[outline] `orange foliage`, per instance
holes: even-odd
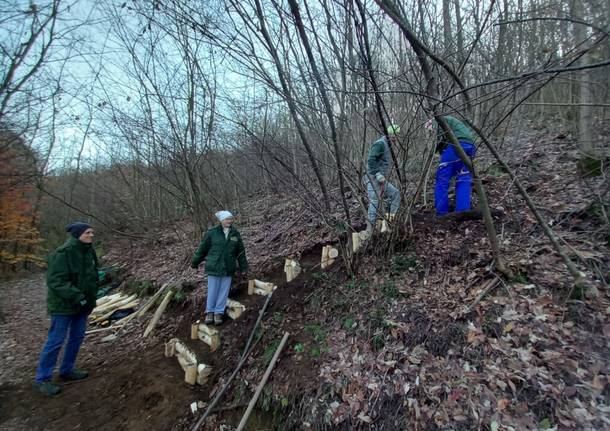
[[[29,262],[42,266],[43,260],[35,254],[40,248],[42,240],[36,224],[33,201],[35,194],[31,179],[23,174],[32,170],[32,163],[25,162],[21,156],[25,150],[24,143],[14,140],[9,143],[5,140],[0,140],[0,270],[10,269],[15,270]]]

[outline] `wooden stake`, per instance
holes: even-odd
[[[358,250],[361,246],[361,237],[359,233],[360,232],[353,232],[352,235],[352,249],[354,253],[358,251]]]
[[[326,268],[329,257],[328,256],[329,248],[331,247],[327,246],[323,246],[321,260],[321,269],[325,269]]]
[[[267,368],[265,373],[258,386],[256,391],[247,408],[247,409],[242,418],[236,431],[241,431],[243,430],[252,411],[271,373],[288,338],[289,334],[288,332],[285,332],[283,337],[272,359]]]
[[[133,317],[139,317],[146,313],[154,304],[159,297],[163,294],[165,290],[171,286],[171,284],[167,283],[163,284],[160,289],[154,294],[153,295],[143,307],[136,312],[136,316]]]
[[[212,368],[209,366],[205,364],[199,364],[197,367],[197,384],[201,385],[206,384],[211,374]]]
[[[255,280],[249,280],[248,283],[248,295],[252,295],[254,294],[255,286]]]
[[[164,298],[162,302],[159,306],[150,322],[145,331],[143,335],[144,337],[148,337],[152,332],[157,324],[161,316],[167,307],[171,299],[174,294],[174,290],[169,290]]]
[[[197,366],[198,365],[194,364],[193,365],[189,365],[186,367],[185,374],[185,381],[187,384],[194,385],[197,383],[197,379],[198,375],[197,370]]]
[[[286,259],[285,262],[284,272],[286,273],[287,282],[290,282],[296,278],[301,272],[301,267],[297,260],[290,259]]]

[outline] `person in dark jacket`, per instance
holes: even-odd
[[[206,232],[193,257],[191,266],[196,269],[202,261],[206,259],[205,270],[208,276],[208,287],[205,320],[206,324],[222,324],[228,296],[233,276],[236,271],[236,261],[238,262],[240,271],[243,276],[247,277],[248,265],[244,246],[239,231],[233,226],[234,216],[228,211],[220,211],[215,214],[220,223]]]
[[[391,170],[392,156],[387,137],[382,136],[372,144],[368,154],[366,166],[366,173],[363,178],[364,185],[366,186],[369,203],[368,212],[367,228],[364,236],[369,237],[372,233],[378,217],[378,212],[382,199],[388,199],[390,203],[389,208],[389,212],[385,215],[386,221],[393,222],[400,206],[401,198],[399,190],[391,183],[386,178]],[[396,143],[398,134],[401,128],[397,125],[393,124],[387,127],[387,135],[392,143]]]
[[[471,205],[472,174],[459,157],[457,152],[442,129],[433,119],[427,123],[427,128],[436,132],[437,150],[440,155],[440,159],[436,174],[435,193],[435,206],[437,215],[446,215],[449,211],[449,204],[448,193],[451,180],[455,177],[455,212],[468,211]],[[476,151],[474,143],[474,135],[471,129],[453,116],[442,116],[456,137],[464,151],[470,159],[474,158]]]
[[[70,236],[66,243],[59,247],[50,257],[48,262],[47,281],[48,292],[47,301],[47,308],[51,318],[51,324],[36,372],[36,385],[41,392],[48,395],[55,395],[61,392],[61,387],[51,382],[52,377],[59,353],[67,337],[63,359],[59,370],[60,378],[65,381],[81,380],[88,376],[87,372],[74,368],[77,356],[85,334],[88,316],[95,307],[98,287],[98,268],[97,257],[92,245],[94,234],[93,228],[88,223],[76,222],[69,225],[66,229]]]

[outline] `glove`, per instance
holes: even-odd
[[[381,184],[385,183],[386,180],[384,176],[379,171],[375,176],[378,182]]]
[[[87,305],[87,301],[86,299],[82,299],[79,303],[79,304],[81,307],[85,307]]]

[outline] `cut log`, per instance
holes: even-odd
[[[290,259],[286,259],[285,262],[284,273],[285,271],[286,275],[287,282],[290,282],[296,278],[301,272],[301,267],[297,260]]]
[[[121,293],[116,293],[114,294],[105,296],[100,298],[96,300],[96,307],[98,307],[104,304],[109,302],[109,301],[113,300],[122,295]]]
[[[99,315],[107,313],[108,311],[118,309],[118,307],[122,306],[131,302],[138,298],[136,294],[129,296],[122,296],[114,299],[106,303],[99,307],[97,307],[92,311],[91,315]]]
[[[332,248],[329,249],[328,256],[329,258],[334,260],[335,259],[339,256],[339,253],[338,249],[330,247]]]
[[[116,308],[113,308],[102,315],[98,317],[95,317],[92,321],[92,323],[104,322],[106,320],[113,314],[117,311],[119,310],[132,308],[136,307],[139,303],[139,299],[137,299],[129,303],[121,305],[122,304],[118,304]]]
[[[229,299],[227,301],[227,306],[226,313],[230,318],[234,320],[240,317],[246,309],[245,306],[235,300]]]
[[[210,346],[210,350],[213,352],[217,350],[220,344],[220,340],[219,333],[216,329],[211,328],[198,320],[191,327],[191,339],[195,340],[199,339]]]
[[[174,290],[169,290],[153,316],[143,335],[144,337],[148,337],[152,332],[156,326],[161,316],[167,307],[171,299],[174,294]]]

